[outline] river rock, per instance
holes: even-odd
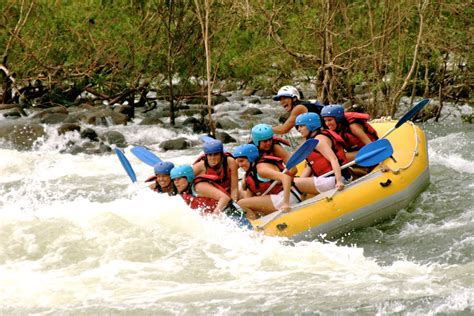
[[[271,89],[260,89],[255,92],[254,95],[264,98],[271,98],[273,95],[273,93]]]
[[[45,136],[44,128],[40,125],[35,123],[27,122],[20,122],[16,121],[14,122],[8,121],[0,123],[0,137],[12,143],[15,149],[22,150],[30,150],[37,139]]]
[[[178,138],[165,141],[161,143],[160,143],[159,147],[166,151],[169,150],[181,150],[189,148],[189,144],[186,138],[182,137]]]
[[[260,98],[258,97],[251,97],[247,99],[247,102],[251,104],[262,104],[262,102]]]
[[[241,125],[231,118],[227,116],[219,118],[216,121],[217,126],[222,129],[227,130],[238,128],[241,127],[239,126]]]
[[[242,96],[250,96],[254,94],[256,90],[252,88],[246,88],[248,89],[244,89],[242,92]]]
[[[0,113],[4,112],[3,113],[4,117],[9,117],[16,118],[19,113],[20,116],[27,116],[27,115],[21,106],[17,104],[0,104]]]
[[[236,142],[236,139],[231,136],[228,133],[220,131],[218,132],[216,132],[216,138],[220,140],[224,143],[229,143]]]
[[[83,130],[80,133],[81,138],[86,139],[88,139],[92,141],[98,141],[98,134],[91,128],[87,128]]]
[[[127,143],[125,138],[123,134],[119,132],[115,131],[106,131],[105,133],[100,136],[100,139],[109,144],[112,144],[117,146],[118,147],[123,148],[127,146]]]
[[[78,131],[79,133],[81,130],[81,128],[79,124],[75,123],[63,123],[57,130],[59,135],[62,135],[68,132]]]
[[[135,117],[135,108],[132,106],[128,104],[124,104],[114,108],[113,112],[120,113],[126,115],[129,119],[127,120],[129,120]]]
[[[95,111],[91,110],[92,112],[87,114],[85,121],[87,124],[108,126],[110,121],[111,123],[116,124],[126,125],[128,120],[128,116],[124,114],[116,112],[110,109],[100,109]]]
[[[21,117],[22,116],[21,112],[17,109],[11,109],[13,110],[6,111],[2,114],[5,118],[10,119],[17,119]]]
[[[141,125],[163,125],[163,121],[160,119],[162,116],[162,114],[156,111],[155,111],[147,114],[143,120],[138,124]]]
[[[30,117],[33,119],[40,119],[40,120],[51,114],[62,114],[66,115],[69,113],[68,109],[64,106],[54,106],[56,107],[52,107],[40,110],[40,111],[35,113]]]
[[[248,115],[252,116],[262,114],[264,113],[259,109],[254,107],[249,107],[240,114],[243,116]]]
[[[208,123],[204,123],[200,120],[194,117],[188,117],[183,121],[182,125],[186,127],[191,126],[192,129],[194,133],[200,133],[207,132],[208,130],[208,125],[205,125]]]
[[[40,122],[46,124],[57,124],[63,122],[67,119],[68,115],[69,114],[59,113],[46,113],[45,115],[40,118]]]

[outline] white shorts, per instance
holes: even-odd
[[[334,176],[330,177],[325,177],[319,176],[321,177],[313,177],[314,184],[318,192],[321,193],[328,191],[335,188],[336,184],[335,178]]]
[[[276,194],[272,194],[270,195],[272,203],[276,210],[279,210],[281,207],[283,203],[284,191],[279,192],[281,193]],[[293,193],[290,193],[289,203],[291,207],[292,206],[298,203],[299,201]]]

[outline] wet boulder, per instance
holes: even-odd
[[[120,113],[114,111],[110,109],[101,109],[97,110],[92,110],[86,116],[85,121],[87,124],[108,126],[111,124],[120,125],[126,125],[129,119],[127,115]]]
[[[62,135],[68,132],[72,132],[75,131],[80,132],[81,130],[81,128],[79,124],[75,123],[63,123],[57,130],[59,135]]]
[[[160,119],[162,116],[162,114],[158,112],[152,112],[154,113],[150,113],[147,115],[145,117],[139,124],[140,125],[163,125],[163,121]]]
[[[181,150],[189,148],[189,144],[186,138],[182,137],[179,137],[179,138],[168,140],[161,143],[160,143],[159,147],[166,151],[169,150]]]
[[[236,142],[236,139],[229,135],[228,133],[220,131],[221,132],[216,132],[216,138],[220,140],[224,143],[229,143]]]
[[[129,119],[129,120],[135,117],[135,108],[132,106],[128,104],[124,104],[114,108],[113,112],[120,113],[126,115]]]
[[[21,106],[17,104],[0,104],[0,114],[1,114],[6,118],[15,119],[23,116],[27,116],[25,112]]]
[[[17,109],[12,109],[8,111],[4,111],[2,114],[5,118],[10,119],[17,119],[21,117],[22,116],[21,112]]]
[[[83,129],[80,133],[81,138],[86,139],[88,139],[92,141],[98,141],[98,135],[94,130],[90,128]]]
[[[227,116],[216,119],[216,122],[219,127],[225,130],[233,129],[238,128],[242,125],[240,124],[233,119]]]
[[[241,115],[245,116],[247,115],[251,116],[263,114],[263,113],[260,109],[253,107],[248,107],[247,109],[243,111]]]
[[[11,143],[15,149],[22,150],[30,150],[33,146],[34,142],[40,138],[46,136],[44,129],[41,125],[35,123],[27,122],[9,121],[1,122],[0,127],[0,138],[4,139]]]
[[[46,124],[57,124],[63,122],[67,119],[68,115],[63,113],[47,113],[42,117],[40,118],[40,122]]]
[[[103,134],[100,137],[101,140],[111,145],[115,145],[118,147],[123,148],[127,146],[127,143],[125,138],[123,134],[119,132],[115,131],[108,131]]]
[[[40,121],[49,120],[49,119],[47,118],[56,115],[56,120],[59,116],[60,117],[66,118],[69,113],[68,109],[64,106],[55,106],[38,111],[31,116],[32,119],[39,119]],[[54,120],[55,119],[51,119],[50,120]],[[41,122],[44,123],[46,122]]]

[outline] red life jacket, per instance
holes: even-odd
[[[272,185],[273,181],[263,182],[259,180],[257,174],[256,165],[260,163],[267,163],[272,164],[278,167],[280,171],[283,171],[285,168],[283,164],[283,160],[281,158],[273,156],[263,156],[258,160],[256,164],[251,167],[246,173],[245,182],[246,180],[247,187],[254,195],[258,196],[262,194]],[[277,194],[283,190],[283,187],[281,183],[279,183],[270,190],[269,194]]]
[[[229,181],[229,185],[227,188],[223,186],[219,183],[220,179],[220,177],[216,175],[209,174],[206,174],[195,177],[194,182],[193,180],[194,185],[201,182],[208,182],[212,184],[212,185],[228,195],[230,195],[230,179]]]
[[[196,161],[192,164],[195,164],[203,160],[206,168],[205,174],[197,176],[194,181],[194,184],[204,181],[209,182],[218,188],[229,194],[231,190],[231,171],[229,167],[228,169],[227,162],[227,158],[230,157],[234,158],[230,152],[223,153],[222,167],[219,173],[214,169],[209,166],[206,159],[205,153],[198,157]]]
[[[350,128],[350,124],[355,123],[360,124],[367,135],[372,142],[378,139],[377,131],[367,122],[370,118],[370,115],[365,113],[351,112],[345,112],[345,118],[348,123],[347,127],[343,128],[343,130],[338,134],[346,141],[346,150],[350,152],[359,150],[366,144],[351,132]]]
[[[218,201],[211,198],[203,197],[197,197],[188,192],[184,192],[180,194],[183,199],[186,203],[191,209],[199,209],[203,211],[205,213],[212,213],[212,212],[216,207],[218,203]]]
[[[321,153],[314,149],[313,151],[306,159],[313,172],[317,176],[322,175],[332,170],[331,162],[325,158]],[[336,133],[330,130],[321,130],[316,136],[320,134],[324,135],[330,139],[332,144],[331,147],[337,158],[340,165],[342,165],[345,163],[346,159],[344,150],[345,144],[344,140]]]

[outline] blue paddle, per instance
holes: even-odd
[[[415,116],[423,107],[427,105],[430,101],[429,99],[424,99],[420,101],[412,108],[400,118],[396,125],[389,130],[381,137],[379,138],[384,138],[386,137],[392,132],[406,122]]]
[[[114,150],[120,161],[123,167],[133,183],[137,182],[136,174],[135,173],[130,163],[124,154],[120,149],[116,148]]]
[[[200,139],[203,142],[207,142],[215,140],[216,139],[212,137],[207,135],[203,135],[205,136],[201,136]]]
[[[136,146],[131,149],[131,151],[138,159],[152,167],[156,165],[157,163],[161,161],[161,159],[154,154],[152,152],[145,148],[140,146]]]
[[[286,164],[286,168],[281,172],[284,173],[288,170],[291,169],[307,158],[308,156],[314,149],[317,145],[319,141],[316,139],[308,139],[293,153]],[[273,189],[278,182],[276,179],[270,186],[262,195],[263,196],[267,194]]]
[[[357,164],[364,167],[374,166],[382,162],[393,155],[393,148],[390,142],[386,139],[380,139],[366,145],[359,150],[356,155],[354,160],[341,166],[341,170],[349,167],[353,165]],[[332,170],[322,175],[324,177],[334,174],[334,170]]]

